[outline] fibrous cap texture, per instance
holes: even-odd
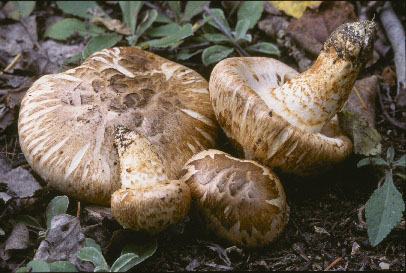
[[[276,240],[283,230],[288,221],[289,214],[284,191],[279,179],[267,168],[253,161],[239,159],[217,150],[207,150],[194,155],[184,166],[182,179],[190,186],[195,206],[200,212],[208,229],[219,237],[239,245],[250,247],[257,247],[266,245]]]
[[[175,180],[184,163],[195,153],[213,147],[217,126],[210,102],[207,81],[191,69],[142,50],[134,48],[123,48],[117,47],[96,52],[81,65],[62,73],[44,76],[37,80],[27,92],[22,101],[18,125],[21,148],[28,162],[37,173],[52,186],[64,193],[89,202],[108,205],[112,193],[121,187],[118,150],[114,147],[114,129],[121,124],[146,139],[160,156],[166,177]]]

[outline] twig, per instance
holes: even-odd
[[[391,124],[399,128],[399,129],[406,130],[406,126],[403,123],[399,122],[391,117],[389,115],[387,111],[385,110],[384,105],[382,100],[382,96],[380,92],[380,90],[377,91],[379,92],[377,92],[380,105],[381,108],[384,116]]]
[[[250,56],[236,41],[225,28],[224,26],[220,21],[211,11],[206,4],[205,6],[204,4],[203,8],[213,19],[223,33],[224,34],[226,35],[229,40],[230,38],[230,40],[240,53],[240,55],[245,56]]]
[[[397,82],[397,93],[395,99],[396,102],[402,95],[406,101],[406,94],[401,94],[401,92],[406,93],[406,63],[405,40],[405,33],[402,24],[397,17],[393,9],[392,10],[391,2],[387,1],[383,6],[380,12],[380,19],[385,30],[388,38],[391,44],[394,54],[394,60],[396,68]]]
[[[75,216],[79,217],[81,212],[81,205],[80,201],[77,201],[77,215]]]
[[[365,209],[365,205],[362,205],[358,210],[358,219],[361,227],[364,229],[367,227],[366,223],[363,219],[363,216],[362,215]]]
[[[19,53],[6,68],[2,71],[0,71],[0,75],[1,75],[5,72],[7,72],[15,66],[15,65],[21,57],[22,55],[22,53]]]
[[[330,269],[343,259],[342,257],[338,257],[338,258],[334,260],[331,264],[326,267],[325,270],[329,270]]]
[[[365,110],[368,110],[368,108],[363,99],[362,98],[362,97],[359,92],[357,88],[355,86],[353,87],[356,94],[360,101],[362,105]]]

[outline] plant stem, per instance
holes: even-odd
[[[246,57],[249,56],[250,56],[238,43],[232,36],[225,28],[223,24],[220,21],[211,11],[208,7],[206,4],[203,8],[213,19],[220,29],[222,31],[238,50],[239,54]]]

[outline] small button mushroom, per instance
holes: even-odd
[[[187,212],[190,202],[190,195],[186,185],[172,180],[176,178],[183,165],[193,154],[214,146],[218,126],[210,103],[207,81],[193,70],[148,52],[134,48],[122,48],[118,47],[98,51],[91,56],[80,66],[58,74],[44,76],[35,82],[23,98],[20,110],[18,125],[21,148],[28,162],[37,173],[54,188],[78,199],[97,204],[109,205],[113,192],[112,210],[115,217],[125,226],[156,233],[184,216]],[[122,156],[133,150],[141,153],[130,156]],[[161,171],[159,176],[150,173],[157,168]],[[135,201],[134,205],[125,203]],[[128,162],[129,158],[135,162]]]
[[[276,240],[283,231],[288,221],[289,215],[289,209],[287,205],[284,190],[278,178],[267,168],[253,161],[235,158],[223,152],[211,149],[194,155],[185,165],[182,178],[190,187],[195,207],[199,210],[208,229],[219,237],[235,244],[248,247],[257,247],[266,245]]]
[[[341,25],[333,32],[325,43],[323,49],[312,67],[308,70],[300,74],[288,66],[277,60],[263,57],[246,57],[228,58],[218,63],[212,71],[209,86],[211,100],[218,122],[232,142],[242,149],[246,159],[252,159],[270,167],[279,167],[284,171],[303,175],[318,172],[325,167],[343,160],[352,150],[352,143],[339,129],[335,115],[347,99],[359,71],[371,55],[375,33],[375,24],[369,20]]]

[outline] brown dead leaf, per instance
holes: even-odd
[[[392,68],[391,66],[386,66],[383,70],[381,74],[381,77],[384,82],[392,87],[396,85],[396,73]]]
[[[334,30],[340,25],[346,22],[352,22],[357,20],[357,17],[354,11],[354,7],[351,3],[342,1],[326,1],[321,4],[317,10],[306,9],[301,18],[292,21],[289,25],[286,31],[299,45],[312,54],[318,55],[323,46],[323,44],[333,30]]]
[[[363,106],[362,103],[356,94],[354,88],[351,92],[347,103],[347,109],[351,112],[360,114],[364,118],[366,119],[371,127],[375,128],[375,100],[377,92],[378,80],[377,76],[374,75],[363,79],[355,81],[355,85],[367,108],[366,110]]]
[[[131,33],[131,29],[121,22],[121,21],[117,19],[103,18],[98,16],[94,16],[90,21],[90,23],[94,24],[101,25],[105,26],[108,30],[112,31],[125,35],[130,35]]]

